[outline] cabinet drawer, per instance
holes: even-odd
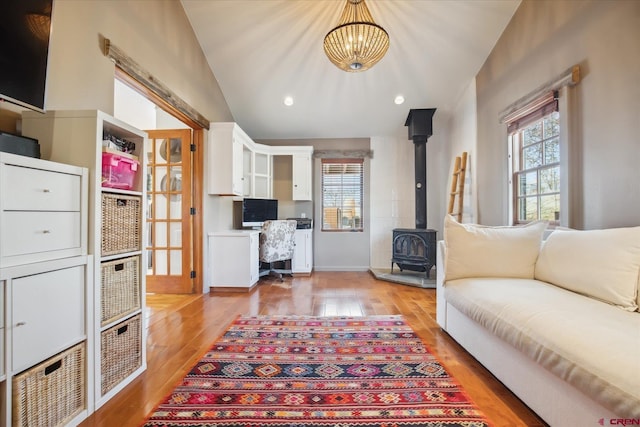
[[[81,176],[10,165],[2,169],[2,189],[4,210],[67,211],[80,211]]]
[[[0,225],[1,243],[1,251],[3,258],[34,253],[64,250],[81,247],[81,235],[80,212],[12,212],[4,212],[3,219]],[[47,259],[54,258],[56,254],[52,254]]]
[[[11,364],[13,371],[21,371],[53,355],[85,337],[85,318],[84,314],[85,300],[84,286],[85,278],[85,266],[77,266],[19,278],[11,280],[12,300],[12,316],[11,320],[12,334]]]

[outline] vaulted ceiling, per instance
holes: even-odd
[[[323,38],[338,22],[345,0],[181,0],[192,26],[235,119],[253,139],[344,138],[397,135],[404,125],[409,108],[438,108],[437,114],[447,114],[479,70],[517,8],[521,0],[365,0],[373,17],[390,35],[390,47],[385,57],[371,69],[357,73],[342,72],[328,60],[323,51]],[[403,95],[406,101],[399,106],[393,102],[397,95]],[[294,101],[293,106],[284,106],[283,99],[290,95]]]

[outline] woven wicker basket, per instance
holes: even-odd
[[[73,347],[13,377],[13,427],[55,426],[64,425],[81,412],[86,407],[85,398],[85,353],[84,342]]]
[[[102,395],[104,395],[142,365],[141,320],[141,315],[139,314],[102,332],[101,337],[101,389]]]
[[[140,256],[129,257],[101,263],[101,321],[103,326],[140,308]]]
[[[141,214],[142,202],[141,197],[107,193],[102,193],[102,244],[101,246],[102,256],[105,256],[140,250],[141,246],[141,237],[142,221]]]

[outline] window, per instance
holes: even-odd
[[[363,231],[362,219],[363,185],[363,159],[322,159],[322,231]]]
[[[561,176],[560,115],[558,109],[557,92],[551,92],[529,104],[516,113],[507,121],[512,162],[512,184],[513,204],[512,208],[514,224],[521,224],[536,220],[547,220],[552,224],[559,225],[561,205]]]

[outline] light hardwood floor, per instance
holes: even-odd
[[[216,292],[203,295],[147,295],[147,314],[148,321],[147,356],[149,369],[80,425],[82,426],[123,427],[140,425],[159,401],[169,394],[178,382],[221,334],[235,317],[242,314],[289,314],[322,316],[402,314],[424,342],[446,368],[461,384],[496,427],[535,426],[547,426],[541,420],[445,333],[440,329],[435,320],[435,290],[418,288],[376,280],[373,276],[366,272],[315,272],[309,277],[286,278],[282,283],[273,278],[264,278],[249,292]]]

